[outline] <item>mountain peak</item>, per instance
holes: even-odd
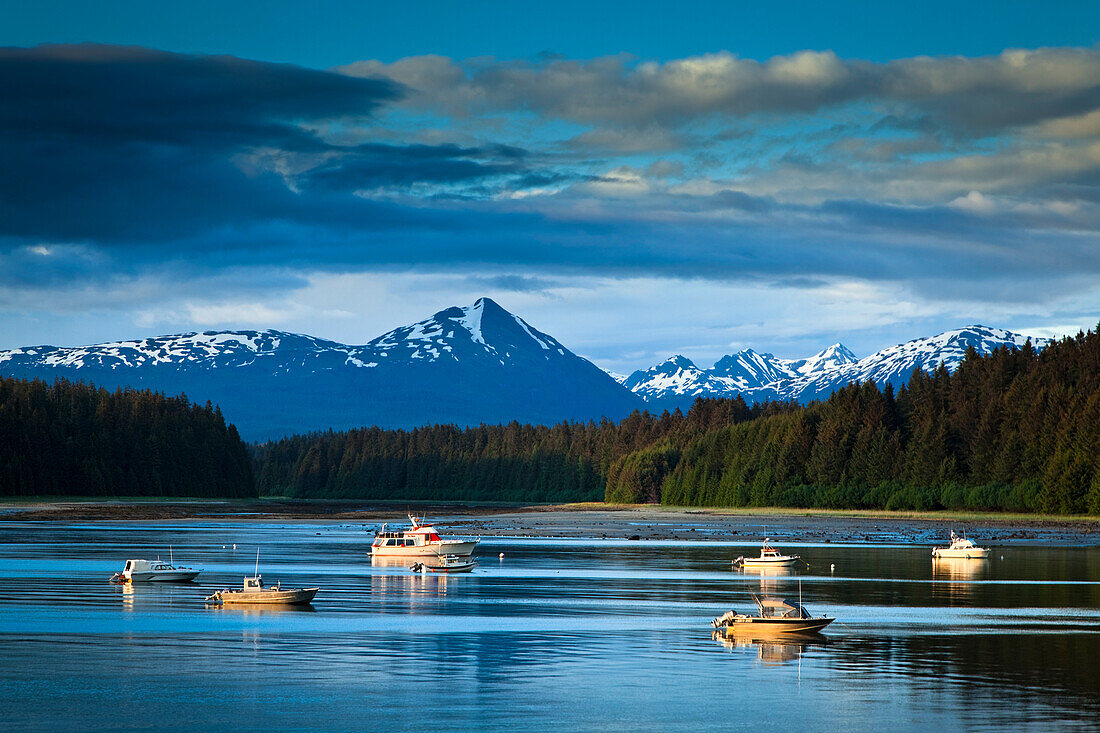
[[[554,338],[539,331],[489,298],[483,296],[467,306],[453,306],[435,313],[432,317],[411,325],[400,327],[371,341],[364,349],[379,350],[379,356],[385,357],[391,353],[404,354],[407,359],[423,363],[443,359],[450,362],[466,362],[472,358],[487,358],[502,365],[519,361],[543,361],[560,358],[577,358]],[[360,358],[365,360],[378,361],[373,356]]]
[[[654,368],[657,369],[662,369],[662,367],[674,367],[678,369],[699,369],[689,358],[680,354],[676,354],[669,357]]]
[[[801,375],[811,375],[833,370],[843,365],[858,362],[857,357],[846,347],[841,342],[836,342],[813,356],[790,364]]]

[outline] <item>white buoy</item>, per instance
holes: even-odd
[[[830,570],[831,572],[835,571],[835,564],[831,564],[830,566]]]
[[[233,544],[233,549],[236,550],[237,548],[236,544]]]

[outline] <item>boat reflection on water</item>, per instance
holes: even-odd
[[[987,573],[989,569],[989,562],[985,559],[974,559],[947,557],[941,557],[932,559],[932,576],[934,581],[949,581],[932,583],[933,597],[957,600],[968,600],[976,588],[976,581],[981,580]]]
[[[716,629],[712,634],[712,638],[730,651],[750,652],[755,650],[760,661],[770,665],[778,665],[799,660],[806,649],[815,646],[826,646],[829,642],[828,638],[820,633],[810,633],[800,634],[790,633],[779,636],[727,636]]]
[[[407,562],[408,558],[379,558],[371,564],[387,567],[387,571],[371,575],[372,590],[380,594],[380,603],[396,603],[410,607],[422,605],[424,597],[442,597],[447,595],[449,574],[423,573],[410,572]]]
[[[407,571],[411,561],[407,558],[403,557],[371,555],[370,558],[371,565],[374,567],[379,567],[399,569]]]
[[[297,613],[301,612],[310,613],[317,612],[311,603],[299,604],[253,603],[233,603],[229,604],[207,603],[206,608],[247,617],[265,615],[275,615],[287,613]]]
[[[122,596],[123,608],[128,611],[134,611],[134,585],[127,583],[125,584],[120,584]]]

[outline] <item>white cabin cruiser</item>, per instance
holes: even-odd
[[[801,557],[797,555],[784,555],[771,545],[769,538],[765,538],[763,542],[759,557],[749,557],[741,556],[732,561],[733,566],[739,568],[780,568],[792,566]]]
[[[131,559],[126,562],[124,569],[111,577],[112,582],[130,583],[135,582],[159,582],[188,581],[193,580],[202,570],[175,566],[170,562],[155,560]]]
[[[990,549],[978,547],[970,540],[962,536],[958,536],[952,531],[950,536],[952,541],[948,547],[933,547],[932,552],[932,558],[949,558],[982,559],[989,557]]]
[[[406,530],[387,530],[385,523],[372,541],[371,555],[383,557],[428,557],[432,558],[452,555],[469,558],[480,539],[467,540],[463,539],[442,539],[433,526],[422,524],[423,518],[410,515],[411,528]]]

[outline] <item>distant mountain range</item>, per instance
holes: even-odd
[[[860,359],[839,342],[808,359],[788,360],[749,349],[723,357],[711,369],[701,369],[684,356],[676,355],[648,369],[637,371],[618,381],[643,399],[654,409],[688,408],[698,396],[733,396],[740,394],[749,403],[769,400],[792,400],[804,403],[826,397],[838,388],[855,381],[873,381],[881,385],[892,384],[895,388],[907,383],[914,370],[932,371],[942,362],[950,372],[955,370],[971,345],[980,354],[987,354],[999,347],[1017,348],[1025,343],[1026,337],[1006,330],[974,325],[890,347]],[[1037,350],[1049,343],[1049,339],[1032,339],[1032,344]]]
[[[701,369],[681,355],[617,380],[489,299],[484,297],[468,307],[451,307],[415,324],[397,328],[359,347],[275,330],[192,333],[80,347],[39,346],[0,351],[0,375],[89,382],[110,389],[131,386],[217,403],[246,440],[261,441],[310,431],[370,426],[409,428],[435,423],[453,423],[461,426],[512,422],[546,424],[567,420],[618,419],[637,409],[687,409],[697,397],[731,397],[740,393],[747,400],[815,400],[854,380],[903,385],[916,368],[932,371],[941,361],[953,371],[970,345],[983,355],[1000,346],[1022,346],[1025,337],[1004,330],[973,326],[894,346],[861,359],[838,343],[807,359],[787,360],[749,350],[721,358],[711,369]]]
[[[309,431],[377,425],[392,428],[409,428],[432,423],[478,424],[511,422],[546,424],[564,420],[617,419],[646,406],[640,398],[624,389],[603,371],[486,297],[468,307],[451,307],[415,324],[398,328],[357,347],[307,336],[271,330],[192,333],[74,348],[42,346],[0,351],[0,374],[19,377],[86,381],[111,389],[125,385],[173,394],[184,393],[193,401],[217,403],[246,440],[266,440]]]

